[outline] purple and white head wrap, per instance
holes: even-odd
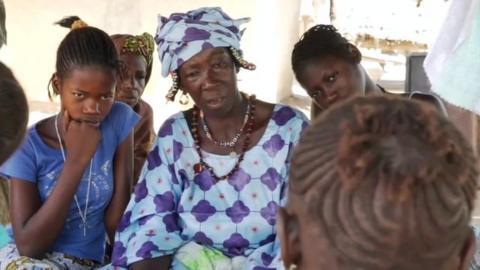
[[[162,76],[166,77],[170,73],[178,69],[184,62],[205,49],[217,47],[232,47],[240,52],[240,40],[243,33],[240,29],[240,25],[249,21],[251,18],[232,19],[218,7],[208,7],[194,10],[184,13],[172,13],[169,18],[159,16],[159,23],[155,38],[162,67]]]

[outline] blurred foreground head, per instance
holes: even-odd
[[[0,164],[4,162],[16,149],[23,139],[26,129],[28,121],[28,107],[26,98],[23,90],[9,68],[0,62]]]
[[[385,96],[355,97],[333,107],[320,116],[304,133],[295,151],[292,161],[288,205],[280,210],[279,233],[282,243],[282,254],[286,266],[296,265],[300,269],[347,269],[384,270],[467,269],[474,250],[474,237],[469,224],[474,204],[477,182],[476,161],[471,148],[456,128],[432,106],[422,106],[420,102]]]

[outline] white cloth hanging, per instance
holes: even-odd
[[[452,104],[480,114],[480,84],[478,80],[480,73],[480,36],[480,0],[456,0],[451,3],[450,8],[437,38],[426,58],[424,64],[425,71],[432,85],[432,90],[447,101]]]

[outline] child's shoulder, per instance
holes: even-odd
[[[138,116],[131,107],[124,103],[115,101],[112,106],[111,110],[107,116],[104,120],[104,122],[112,124],[119,122],[125,121],[125,120],[130,118],[133,116]]]
[[[151,106],[151,105],[142,99],[141,98],[138,102],[138,104],[134,107],[138,107],[138,111],[137,109],[134,110],[138,112],[140,111],[144,111],[151,112],[153,113],[153,110]]]
[[[55,115],[42,119],[28,127],[27,131],[25,136],[24,143],[27,142],[31,143],[35,145],[46,145],[44,141],[49,139],[53,139],[57,140],[56,134],[55,133],[51,134],[52,132],[53,131],[49,131],[49,122],[53,122],[56,123],[56,117]]]
[[[124,103],[118,102],[114,102],[110,111],[106,118],[102,122],[101,127],[102,133],[106,136],[115,136],[122,141],[133,129],[138,122],[140,118],[138,114],[134,112],[132,108]]]

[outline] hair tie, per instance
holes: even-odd
[[[88,24],[83,21],[84,20],[79,19],[75,21],[74,21],[71,26],[70,29],[73,30],[81,28],[88,27]]]

